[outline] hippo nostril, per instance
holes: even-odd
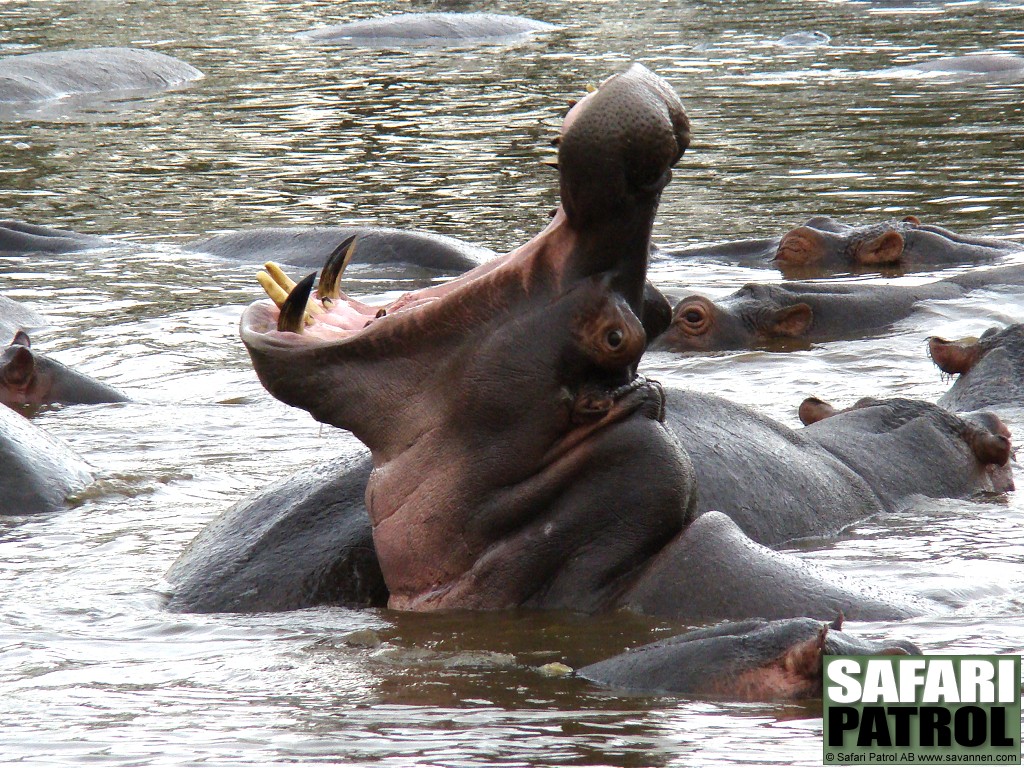
[[[618,348],[624,339],[623,332],[619,329],[616,328],[608,332],[607,337],[607,344],[613,349]]]

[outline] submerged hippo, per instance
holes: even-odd
[[[842,630],[842,617],[828,624],[804,618],[768,622],[760,619],[727,623],[679,635],[638,648],[578,670],[579,677],[619,690],[640,693],[667,693],[718,697],[753,701],[821,698],[823,657],[827,655],[920,655],[920,648],[906,641],[864,641]]]
[[[1000,52],[989,52],[936,58],[908,65],[883,70],[877,74],[903,76],[940,76],[960,80],[971,79],[1009,81],[1024,79],[1024,57],[1017,54]]]
[[[0,408],[0,515],[23,515],[50,512],[66,507],[68,497],[81,490],[92,481],[92,474],[87,464],[62,442],[52,437],[24,417],[7,408]]]
[[[109,246],[111,242],[102,237],[14,220],[0,220],[0,255],[20,255],[38,253],[48,253],[59,254]]]
[[[302,32],[297,36],[316,41],[375,47],[392,44],[407,45],[444,45],[464,42],[496,40],[509,41],[556,29],[555,25],[523,17],[489,13],[434,12],[430,13],[404,13],[355,21]]]
[[[186,250],[211,254],[222,258],[248,263],[260,263],[271,260],[294,266],[316,268],[322,265],[341,244],[353,237],[358,237],[360,245],[356,255],[358,263],[381,265],[409,265],[442,272],[464,272],[494,257],[495,253],[487,248],[470,244],[458,239],[432,233],[370,226],[274,227],[252,229],[212,236],[186,245]]]
[[[795,431],[746,407],[706,393],[667,390],[665,423],[688,452],[695,468],[698,512],[717,510],[731,517],[747,535],[759,543],[772,546],[803,537],[831,535],[874,514],[905,509],[910,497],[955,498],[980,493],[1013,490],[1012,472],[1008,464],[1012,446],[998,417],[988,425],[968,422],[929,402],[899,398],[861,401],[856,409],[840,413],[826,422]]]
[[[795,339],[814,342],[857,337],[882,330],[912,314],[920,301],[959,298],[976,289],[992,286],[1019,286],[1024,284],[1024,265],[1012,265],[976,270],[927,284],[913,286],[846,283],[808,283],[748,284],[729,296],[715,301],[696,295],[685,298],[674,307],[671,325],[666,332],[652,343],[651,349],[681,352],[744,349]]]
[[[951,341],[935,337],[929,338],[929,354],[937,366],[945,373],[958,376],[950,390],[940,398],[939,404],[953,411],[966,412],[997,406],[1020,408],[1024,406],[1024,324],[1013,324],[1002,329],[990,328],[978,339],[971,341]]]
[[[91,377],[80,373],[49,357],[33,352],[29,336],[20,330],[14,337],[11,343],[0,355],[0,403],[21,412],[31,413],[46,405],[62,405],[128,402],[129,398],[114,388]]]
[[[928,402],[900,400],[862,402],[857,413],[843,413],[812,429],[795,431],[742,406],[702,393],[667,390],[665,423],[693,461],[697,490],[696,513],[718,510],[728,515],[748,537],[761,544],[774,545],[799,537],[832,534],[873,514],[900,509],[910,495],[963,496],[976,491],[1003,491],[1012,488],[1009,439],[994,422],[989,428],[967,422]],[[194,540],[166,575],[173,591],[167,607],[178,612],[247,612],[285,610],[323,605],[363,606],[387,604],[388,592],[377,560],[364,499],[373,466],[368,453],[360,457],[344,457],[300,473],[231,508]]]
[[[826,216],[818,216],[778,237],[745,240],[659,251],[663,255],[676,258],[702,258],[748,266],[774,266],[790,276],[810,276],[826,272],[894,267],[909,269],[931,266],[989,261],[1024,249],[1024,244],[997,238],[959,234],[938,226],[922,224],[917,217],[909,216],[901,220],[865,225],[848,225]]]
[[[38,313],[29,307],[8,297],[0,296],[0,331],[5,337],[10,338],[23,329],[33,330],[45,327],[50,323]]]
[[[0,103],[29,103],[61,98],[67,96],[115,91],[163,89],[203,78],[202,72],[188,64],[165,54],[143,49],[109,47],[33,53],[0,58]]]
[[[308,300],[314,279],[303,280],[279,309],[273,302],[257,302],[244,312],[240,331],[260,380],[273,395],[324,422],[351,430],[371,451],[373,466],[366,495],[374,542],[392,608],[404,610],[557,608],[588,612],[623,608],[679,619],[816,616],[902,617],[923,610],[922,605],[844,582],[841,576],[753,543],[725,514],[695,514],[696,491],[691,461],[664,425],[665,397],[662,387],[636,373],[647,338],[641,320],[651,230],[660,195],[689,140],[688,120],[670,86],[637,64],[580,101],[566,116],[559,147],[560,206],[548,227],[529,243],[442,286],[433,286],[377,307],[349,299],[337,289],[337,273],[322,277],[316,299]]]

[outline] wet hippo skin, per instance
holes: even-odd
[[[142,49],[109,47],[32,53],[0,58],[0,103],[30,103],[56,99],[66,96],[114,91],[162,89],[204,77],[199,70],[184,62],[162,53]]]
[[[940,405],[956,412],[971,412],[986,408],[1024,408],[1024,324],[1016,323],[1001,329],[993,327],[985,331],[978,340],[951,341],[937,337],[929,338],[929,353],[936,365],[945,373],[958,376],[952,386],[938,401]]]
[[[651,344],[651,350],[698,352],[753,348],[789,340],[816,342],[858,337],[882,330],[914,313],[918,303],[925,300],[957,299],[976,289],[994,286],[1019,286],[1024,284],[1024,265],[1013,264],[1005,266],[979,269],[941,280],[916,286],[858,284],[854,283],[810,283],[748,284],[729,296],[715,301],[696,294],[677,302],[669,329]]]
[[[32,351],[29,336],[19,330],[11,343],[0,355],[0,403],[20,411],[30,413],[45,405],[65,405],[127,402],[129,398],[114,388],[89,376],[80,373],[49,357]]]
[[[641,320],[651,225],[661,192],[689,139],[686,117],[668,85],[636,65],[579,102],[566,119],[558,148],[562,205],[545,231],[525,245],[446,284],[419,291],[382,306],[368,306],[341,295],[334,275],[321,281],[308,326],[303,317],[312,281],[299,285],[281,308],[262,301],[244,313],[240,331],[261,381],[272,394],[325,422],[349,429],[370,448],[374,464],[366,495],[375,545],[392,607],[404,610],[554,608],[591,612],[623,607],[679,618],[747,617],[770,610],[774,617],[852,615],[896,618],[924,609],[912,601],[881,595],[751,542],[725,515],[695,515],[695,482],[689,458],[663,424],[665,400],[661,387],[635,374],[647,338]],[[728,584],[726,599],[693,599],[717,577],[718,587]],[[690,564],[694,549],[705,558],[696,569]]]
[[[660,257],[706,259],[752,267],[776,266],[788,277],[809,277],[841,271],[860,271],[897,267],[905,271],[923,267],[991,261],[1024,249],[1024,245],[1011,240],[960,234],[938,226],[923,224],[917,217],[909,216],[903,219],[863,225],[848,225],[827,216],[817,216],[777,237],[735,241],[673,249],[656,249]]]
[[[19,255],[37,253],[66,253],[108,246],[112,243],[102,237],[84,234],[64,229],[32,224],[15,220],[0,220],[0,255]]]
[[[523,17],[489,13],[430,12],[426,13],[404,13],[359,20],[302,32],[297,36],[319,42],[367,46],[406,45],[441,45],[461,42],[523,38],[538,33],[556,29],[555,25]]]
[[[0,515],[23,515],[50,512],[66,507],[68,496],[83,489],[92,479],[91,471],[84,461],[62,442],[54,438],[22,416],[7,408],[0,408]]]
[[[906,641],[871,641],[860,639],[842,630],[842,619],[826,624],[805,618],[773,621],[753,620],[726,623],[662,640],[585,667],[577,671],[580,677],[617,690],[638,693],[670,693],[746,700],[801,699],[820,698],[822,694],[822,664],[824,655],[920,655],[920,649]]]

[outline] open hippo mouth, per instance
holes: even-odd
[[[526,244],[443,285],[426,288],[375,307],[342,294],[338,281],[356,243],[344,243],[326,264],[314,297],[312,275],[296,285],[272,268],[260,279],[274,300],[255,303],[243,315],[240,332],[261,382],[276,398],[308,411],[318,420],[350,430],[372,450],[374,466],[367,493],[375,543],[394,608],[493,607],[554,602],[591,610],[637,562],[637,550],[654,551],[682,527],[688,462],[661,426],[665,399],[660,386],[636,374],[647,340],[644,319],[646,273],[651,231],[661,192],[689,141],[689,124],[672,88],[644,68],[636,65],[607,81],[569,110],[557,142],[561,205],[546,228]],[[614,494],[640,456],[664,459],[665,483],[651,482],[641,495],[658,494],[656,515],[634,520],[618,514]],[[608,514],[609,525],[636,528],[612,537],[613,557],[602,556],[593,542],[595,518]],[[548,546],[530,542],[538,536],[550,543],[561,539],[558,556],[542,563],[534,561]],[[584,552],[568,567],[565,553],[578,545]],[[580,589],[581,580],[602,582]]]
[[[240,333],[254,355],[328,354],[342,350],[363,360],[399,343],[404,338],[421,343],[430,329],[447,322],[472,300],[483,282],[499,267],[509,268],[535,254],[535,240],[497,261],[485,264],[445,284],[407,293],[388,303],[371,305],[342,293],[339,280],[358,246],[354,236],[344,241],[326,261],[315,294],[313,288],[316,272],[296,284],[274,263],[257,276],[271,299],[250,306],[243,318]],[[578,443],[598,428],[631,415],[645,406],[644,414],[659,421],[664,419],[664,397],[661,386],[636,373],[636,363],[646,346],[646,335],[641,321],[623,301],[616,306],[605,301],[596,317],[588,317],[574,329],[575,342],[606,370],[573,388],[563,388],[560,399],[569,406],[571,423],[579,427],[550,453],[551,457]],[[567,225],[561,208],[545,232],[557,232]],[[463,319],[466,325],[481,318],[468,316]]]

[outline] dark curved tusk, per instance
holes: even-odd
[[[356,243],[356,235],[351,235],[343,241],[331,254],[327,259],[323,268],[316,296],[321,300],[338,298],[340,294],[339,286],[341,277],[349,264],[355,251]]]
[[[306,322],[306,311],[307,305],[317,273],[313,272],[301,280],[288,295],[287,300],[281,305],[277,327],[278,331],[286,331],[296,333],[302,333]]]

